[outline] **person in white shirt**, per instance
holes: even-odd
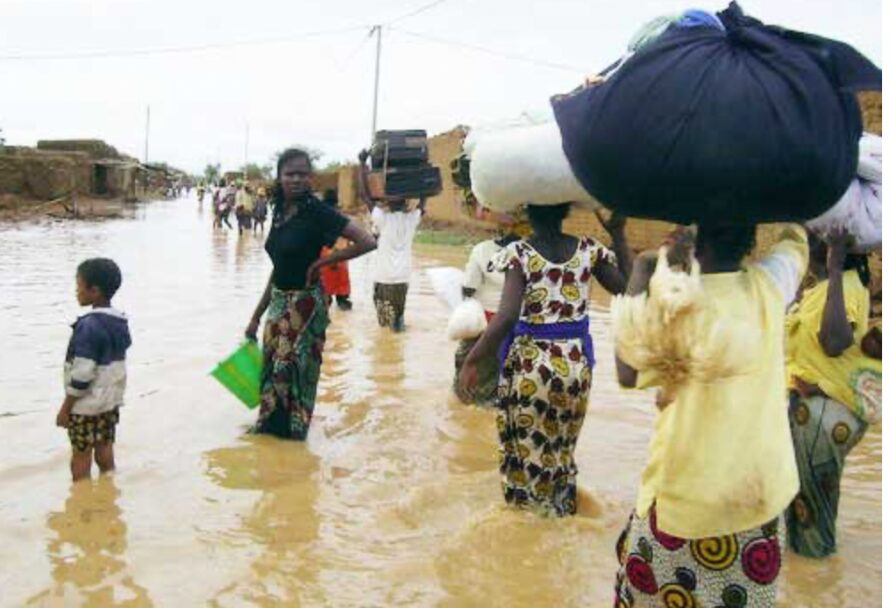
[[[426,200],[422,198],[417,206],[412,209],[404,199],[390,199],[382,206],[370,197],[367,182],[366,163],[368,152],[363,150],[359,157],[360,163],[359,196],[366,204],[371,212],[372,225],[378,239],[378,247],[373,261],[374,301],[380,326],[389,328],[396,332],[405,331],[404,315],[407,295],[412,269],[412,244],[425,210]]]
[[[493,257],[505,247],[521,237],[513,232],[513,227],[509,227],[499,238],[485,240],[475,245],[471,252],[466,266],[463,287],[463,298],[476,298],[484,309],[487,322],[491,320],[499,309],[505,277],[504,273],[494,269],[490,264]],[[473,401],[477,406],[490,407],[495,405],[499,372],[499,363],[497,354],[493,354],[490,360],[481,365],[478,371],[478,383],[473,396]],[[477,338],[460,341],[455,354],[455,379],[452,387],[457,388],[458,376],[466,358],[476,343]]]

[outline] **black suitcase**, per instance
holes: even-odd
[[[417,167],[401,167],[388,170],[386,176],[385,192],[387,196],[409,198],[432,197],[442,192],[442,180],[439,168],[428,165]]]
[[[390,167],[411,166],[422,165],[428,161],[427,134],[425,130],[397,130],[395,131],[377,131],[371,151],[371,160],[373,169],[379,169],[385,166]]]

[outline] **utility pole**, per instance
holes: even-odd
[[[373,36],[376,32],[377,36],[375,73],[374,90],[373,111],[372,124],[372,142],[377,131],[378,105],[380,70],[380,66],[382,38],[382,25],[375,25],[372,29],[369,35]]]
[[[244,153],[244,157],[243,180],[247,181],[248,174],[247,170],[248,160],[249,134],[249,123],[246,122],[245,135]]]
[[[147,164],[149,160],[149,140],[150,118],[150,105],[148,105],[146,112],[145,137],[144,163]]]

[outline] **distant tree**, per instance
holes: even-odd
[[[5,144],[5,138],[3,135],[3,131],[1,127],[0,129],[0,146],[6,145]]]
[[[347,161],[330,161],[323,166],[319,171],[322,172],[335,172],[348,165],[350,163]]]
[[[218,182],[221,176],[221,166],[218,162],[217,164],[207,164],[204,170],[204,177],[205,181],[213,183],[214,182]]]
[[[262,166],[255,163],[248,163],[247,165],[243,165],[239,170],[242,174],[246,174],[248,180],[272,180],[273,170],[272,165],[267,164]]]

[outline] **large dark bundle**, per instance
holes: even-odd
[[[633,56],[603,83],[552,99],[565,150],[575,175],[587,191],[606,206],[628,215],[686,223],[715,221],[748,223],[810,219],[819,215],[840,199],[854,177],[862,125],[855,91],[881,88],[881,71],[851,47],[823,38],[764,25],[746,17],[735,3],[717,15],[724,26],[672,27]]]
[[[376,133],[374,143],[371,150],[372,167],[378,169],[387,166],[409,166],[427,163],[428,155],[427,134],[425,130],[397,130],[389,131],[383,130]]]

